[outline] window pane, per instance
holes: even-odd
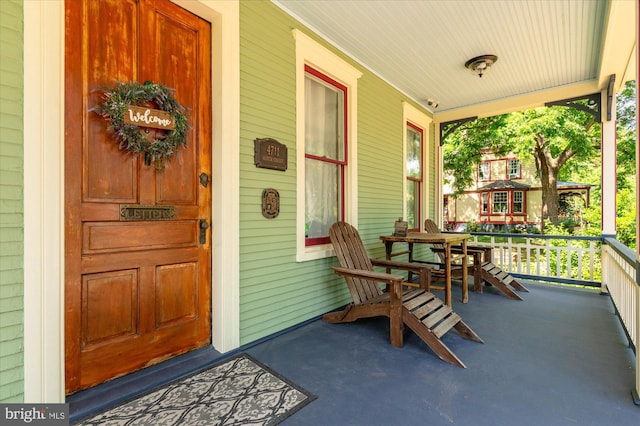
[[[488,212],[488,193],[483,193],[481,194],[482,202],[482,212]]]
[[[327,162],[310,159],[305,159],[306,189],[305,193],[306,201],[306,210],[305,214],[306,232],[306,238],[312,238],[327,237],[329,234],[329,229],[336,221],[341,220],[341,214],[340,210],[341,206],[340,191],[341,186],[340,170],[342,166]]]
[[[305,82],[305,150],[306,154],[333,159],[344,162],[344,92],[314,76],[306,73]]]
[[[513,177],[519,177],[520,175],[520,164],[519,160],[515,159],[511,160],[508,160],[508,174],[510,178]]]
[[[495,213],[503,213],[508,211],[507,204],[507,192],[495,192],[492,194],[493,202],[493,206],[492,211]]]
[[[407,125],[407,145],[406,172],[408,177],[419,179],[423,176],[421,174],[422,158],[422,134],[417,130]]]
[[[479,176],[479,180],[489,180],[490,178],[490,163],[488,162],[484,162],[479,164],[478,174]]]
[[[513,209],[514,213],[522,213],[523,211],[523,192],[519,191],[517,191],[513,193],[514,199],[514,205]]]
[[[407,221],[409,229],[416,229],[420,227],[418,221],[420,220],[419,213],[419,193],[418,195],[419,182],[407,180],[406,197],[406,201]]]

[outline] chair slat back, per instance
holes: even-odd
[[[337,222],[330,228],[329,235],[336,255],[341,267],[351,269],[358,269],[368,271],[374,271],[373,266],[368,255],[357,230],[349,224],[344,222]],[[351,295],[355,304],[361,304],[374,297],[381,295],[382,291],[379,285],[374,281],[363,279],[349,277],[345,277]]]
[[[425,232],[430,233],[440,233],[441,231],[433,220],[429,219],[425,219]],[[443,253],[439,252],[440,253],[437,253],[442,263],[445,261]],[[433,247],[441,249],[445,247],[444,246],[443,244],[433,244]]]

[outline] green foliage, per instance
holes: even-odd
[[[549,246],[556,247],[563,247],[563,250],[551,250],[548,256],[550,270],[555,271],[560,270],[560,276],[576,279],[586,280],[590,279],[589,257],[588,252],[579,250],[588,248],[593,242],[588,240],[556,239],[552,239]],[[545,223],[546,234],[562,236],[579,235],[586,236],[592,231],[585,228],[568,228],[566,222],[559,225],[554,225],[550,222]],[[600,251],[601,243],[598,241],[596,253],[593,260],[594,276],[595,281],[601,280],[602,269]],[[598,229],[598,235],[601,235]]]
[[[554,186],[563,168],[572,168],[570,160],[590,158],[600,143],[598,126],[593,126],[594,122],[593,116],[577,109],[565,107],[546,107],[526,110],[498,116],[479,119],[465,124],[450,134],[444,146],[444,168],[453,178],[453,194],[455,198],[474,183],[475,171],[482,158],[482,154],[488,150],[498,156],[502,156],[507,153],[514,153],[521,159],[535,159],[542,188],[543,218],[550,218],[554,224],[558,221],[559,200]]]
[[[474,183],[478,165],[481,161],[484,150],[489,150],[500,156],[510,152],[522,159],[533,158],[539,167],[545,152],[554,160],[560,160],[563,153],[567,161],[559,165],[557,179],[563,181],[576,181],[591,184],[590,201],[591,207],[580,211],[582,221],[569,220],[557,223],[562,229],[585,235],[601,235],[601,168],[596,166],[600,161],[601,126],[595,124],[590,115],[572,108],[562,107],[532,109],[494,117],[484,118],[465,124],[449,135],[443,148],[444,168],[453,178],[453,196],[459,195]],[[635,247],[636,211],[635,199],[636,153],[636,82],[627,82],[616,98],[617,110],[617,170],[618,206],[617,219],[618,239],[629,247]],[[547,233],[558,231],[559,227],[552,227]]]
[[[617,107],[617,124],[616,135],[617,157],[617,187],[621,189],[634,186],[635,181],[627,178],[630,175],[635,175],[636,171],[636,134],[637,130],[636,123],[636,92],[635,81],[631,81],[626,83],[623,89],[618,95],[616,99]]]
[[[637,197],[636,194],[635,185],[618,191],[617,198],[616,238],[630,248],[635,250],[636,246],[636,215],[637,211],[636,202]]]

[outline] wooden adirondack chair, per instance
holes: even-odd
[[[354,227],[344,222],[337,222],[330,228],[330,236],[340,267],[332,267],[336,273],[344,277],[352,298],[352,303],[341,311],[328,313],[323,316],[324,321],[332,323],[352,322],[360,318],[379,316],[386,316],[390,318],[390,341],[394,346],[403,347],[403,325],[407,325],[412,330],[444,361],[466,368],[464,364],[441,340],[442,336],[454,327],[462,337],[478,342],[485,343],[463,322],[460,317],[429,291],[430,279],[430,268],[422,264],[369,259],[358,232]],[[374,265],[394,270],[408,271],[420,276],[420,286],[403,292],[403,276],[374,271]],[[380,282],[387,285],[386,293],[381,289]]]
[[[478,293],[482,293],[482,284],[483,280],[489,283],[508,297],[515,300],[524,300],[508,286],[510,286],[519,291],[529,292],[528,290],[511,275],[492,263],[492,249],[489,247],[467,245],[467,255],[473,259],[473,264],[469,266],[469,274],[474,276],[474,291]],[[441,232],[435,223],[430,219],[425,219],[425,232],[430,232],[437,233]],[[431,249],[441,257],[443,248],[435,246]],[[461,268],[462,264],[457,267]],[[434,271],[433,275],[437,275]]]

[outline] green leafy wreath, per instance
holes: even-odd
[[[115,88],[103,88],[103,103],[91,109],[109,121],[109,130],[113,132],[119,144],[119,148],[135,154],[145,154],[145,164],[150,165],[153,160],[157,169],[162,170],[166,161],[177,152],[178,147],[186,147],[186,137],[189,127],[185,114],[186,108],[179,104],[173,96],[173,90],[159,84],[147,81],[143,84],[136,82],[117,82]],[[129,105],[142,106],[151,101],[157,108],[169,114],[175,123],[174,129],[155,139],[148,138],[139,126],[124,123],[124,116]]]

